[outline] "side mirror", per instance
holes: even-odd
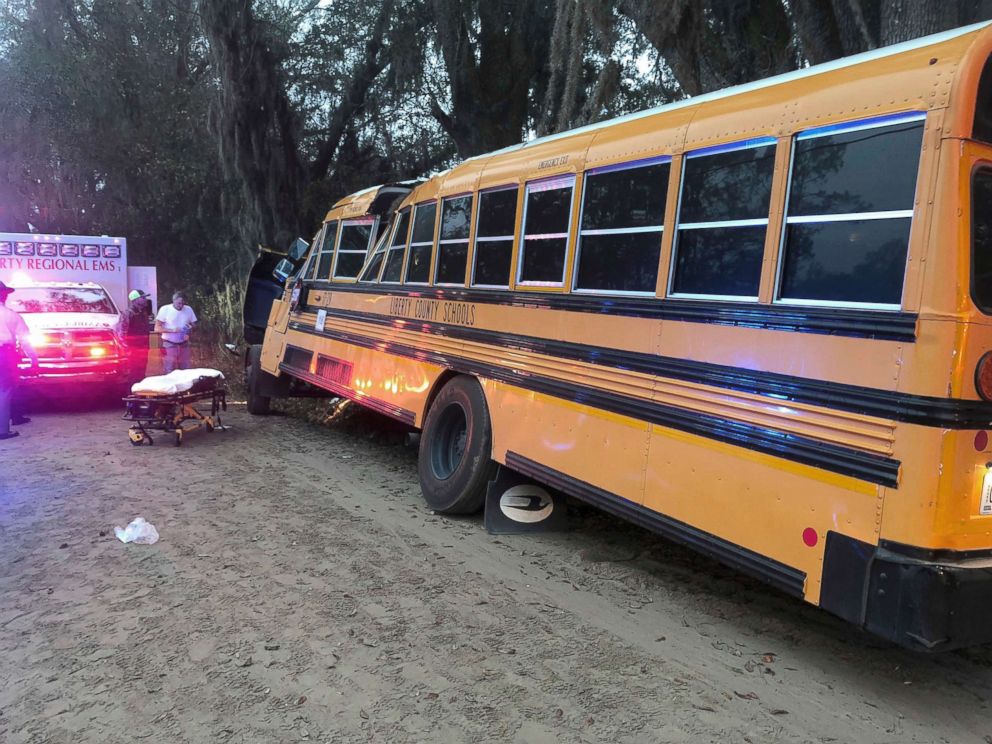
[[[273,270],[273,276],[277,279],[280,284],[284,283],[293,272],[294,268],[294,264],[289,259],[281,259]]]
[[[287,252],[288,258],[294,263],[300,260],[306,253],[309,247],[309,243],[301,238],[297,238],[290,247]]]

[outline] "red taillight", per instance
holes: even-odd
[[[104,357],[108,354],[108,350],[106,347],[98,346],[90,347],[89,352],[90,356],[95,358]]]
[[[28,340],[32,347],[39,347],[48,346],[53,343],[52,337],[46,333],[38,331],[29,333]]]
[[[986,352],[981,358],[978,363],[975,374],[975,383],[978,394],[984,399],[988,401],[992,401],[992,352]]]

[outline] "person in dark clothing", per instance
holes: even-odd
[[[20,376],[19,363],[22,353],[31,360],[31,373],[36,375],[39,364],[37,355],[29,341],[29,329],[19,314],[6,306],[6,300],[14,290],[0,281],[0,441],[16,437],[18,433],[10,430],[11,418],[11,401]],[[28,419],[20,415],[13,423],[25,423]]]
[[[142,380],[145,376],[149,351],[149,338],[151,330],[150,315],[151,304],[149,296],[141,290],[133,290],[128,294],[129,304],[127,309],[123,314],[121,324],[121,334],[127,346],[129,374],[129,379],[133,381]]]

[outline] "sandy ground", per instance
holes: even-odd
[[[984,648],[932,658],[913,655],[872,639],[828,615],[623,522],[589,510],[576,514],[569,532],[536,536],[491,537],[477,518],[450,519],[430,514],[419,498],[413,449],[374,441],[348,427],[324,428],[287,416],[255,418],[233,405],[226,432],[192,434],[183,446],[131,447],[118,408],[43,413],[0,449],[0,741],[5,742],[763,742],[992,742],[992,649]],[[111,530],[139,514],[157,526],[162,538],[155,546],[123,545]]]

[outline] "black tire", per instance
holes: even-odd
[[[428,412],[420,441],[418,472],[424,499],[434,511],[444,514],[470,514],[479,511],[483,506],[489,481],[495,477],[497,466],[492,459],[492,438],[491,421],[483,389],[475,379],[467,376],[458,376],[449,381],[438,394]]]
[[[266,374],[260,367],[261,345],[254,345],[249,348],[246,372],[247,394],[246,399],[247,409],[250,414],[257,415],[267,415],[270,411],[271,398],[259,394],[261,376]]]

